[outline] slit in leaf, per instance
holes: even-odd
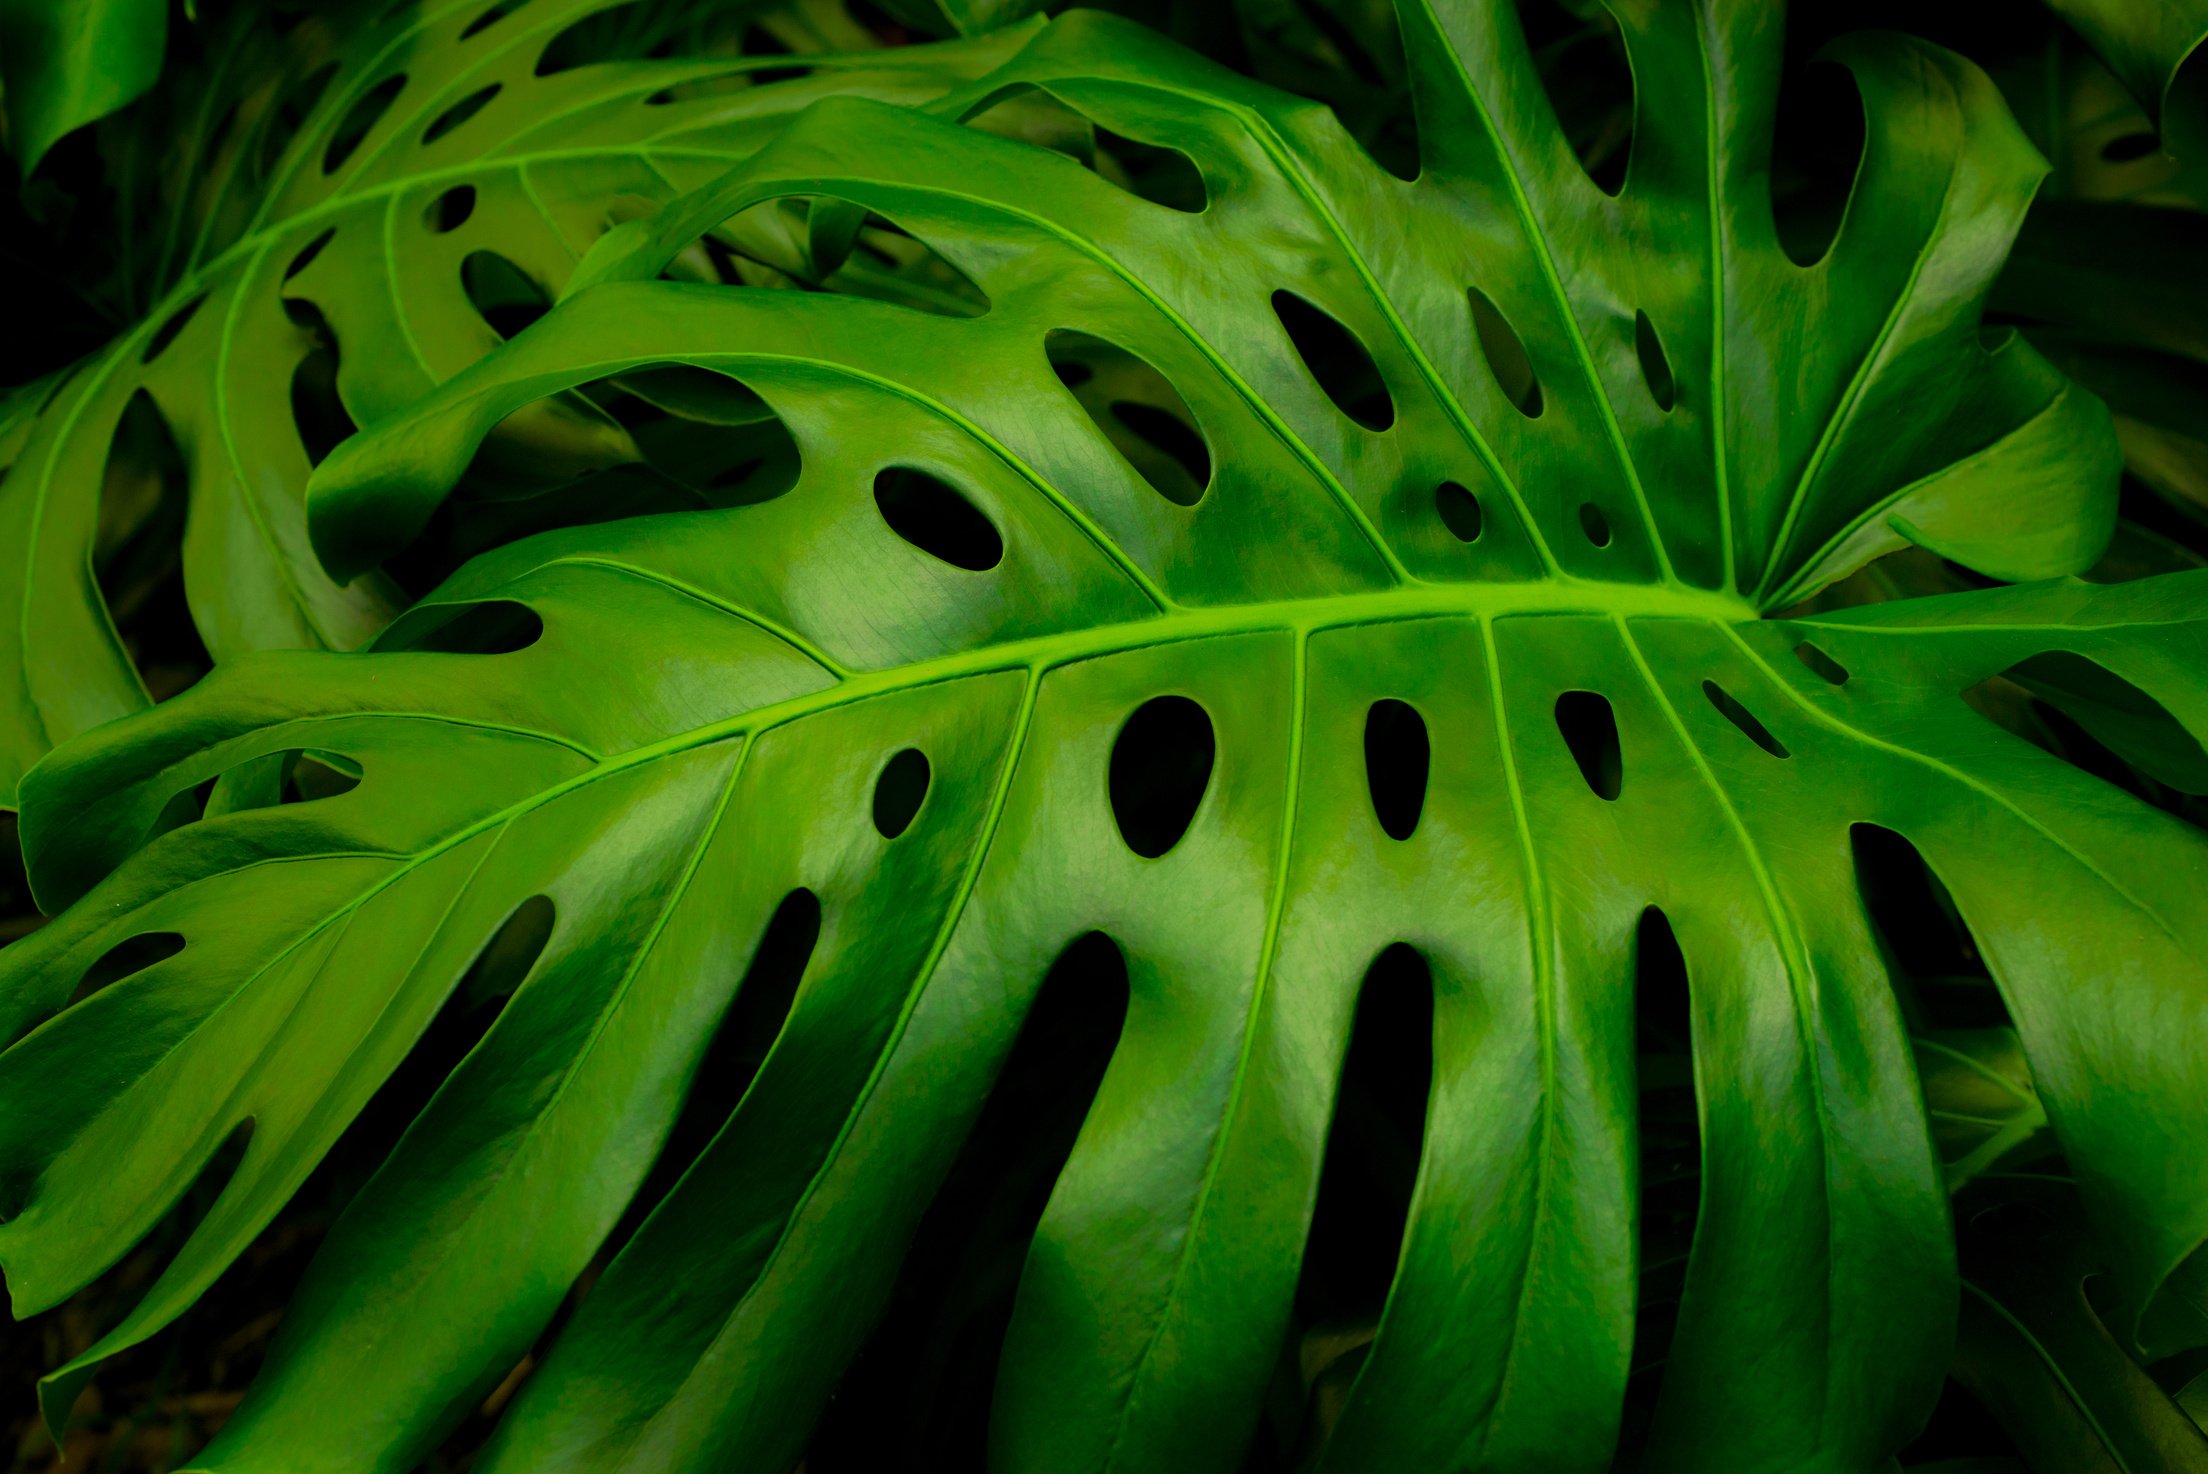
[[[1168,853],[1186,833],[1207,790],[1215,759],[1215,735],[1209,716],[1200,705],[1184,696],[1166,695],[1147,701],[1128,718],[1115,740],[1109,761],[1108,794],[1113,815],[1123,840],[1136,855],[1155,859]]]
[[[1693,1052],[1691,993],[1688,970],[1668,917],[1654,906],[1643,911],[1636,929],[1634,960],[1641,1185],[1639,1211],[1641,1266],[1631,1368],[1635,1388],[1659,1383],[1676,1326],[1700,1198],[1701,1146]],[[1654,1397],[1628,1394],[1627,1416],[1645,1418]]]
[[[79,980],[68,1001],[68,1006],[73,1006],[112,985],[179,954],[185,949],[186,940],[182,934],[171,931],[143,933],[124,939],[95,960]]]
[[[1051,1193],[1065,1168],[1123,1032],[1130,991],[1126,961],[1110,937],[1093,931],[1067,947],[1047,973],[980,1111],[912,1237],[883,1317],[849,1365],[815,1427],[802,1462],[807,1474],[880,1474],[889,1469],[978,1470],[986,1467],[989,1419],[1000,1355],[1024,1264]]]
[[[448,233],[465,223],[473,214],[477,197],[474,186],[463,184],[443,191],[424,209],[424,222],[432,232],[440,234]]]
[[[443,111],[426,128],[421,138],[421,145],[425,147],[435,143],[472,119],[488,105],[502,89],[502,84],[493,83],[470,94]]]
[[[1467,287],[1467,298],[1481,352],[1504,398],[1526,418],[1537,418],[1543,411],[1543,395],[1523,340],[1486,294],[1476,287]]]
[[[1054,371],[1112,445],[1160,495],[1179,506],[1194,506],[1205,494],[1213,472],[1210,452],[1191,411],[1171,382],[1146,360],[1103,339],[1074,331],[1056,330],[1045,336],[1045,350]]]
[[[433,653],[495,655],[516,653],[535,644],[543,635],[543,619],[527,605],[514,600],[489,600],[460,605],[416,605],[377,640],[376,649]]]
[[[1430,741],[1425,721],[1417,709],[1399,700],[1385,699],[1369,707],[1364,732],[1364,751],[1369,792],[1376,817],[1383,831],[1395,840],[1407,840],[1416,831],[1426,795],[1430,764]]]
[[[499,0],[476,17],[461,31],[458,39],[465,41],[473,37],[521,8],[529,0]]]
[[[1714,708],[1761,749],[1774,757],[1784,759],[1790,756],[1789,750],[1775,737],[1761,721],[1736,698],[1712,681],[1707,679],[1702,682],[1703,692]]]
[[[150,364],[159,358],[183,331],[204,304],[209,294],[202,292],[170,314],[150,338],[141,356],[141,364]]]
[[[1111,183],[1151,203],[1185,213],[1200,213],[1208,207],[1208,192],[1200,171],[1189,155],[1179,149],[1149,144],[1100,129],[1095,132],[1096,172]]]
[[[1602,192],[1616,196],[1624,186],[1633,147],[1637,94],[1622,34],[1616,20],[1602,7],[1565,4],[1560,0],[1517,0],[1517,9],[1537,71],[1561,128],[1583,170]]]
[[[322,172],[326,175],[334,174],[351,157],[395,101],[407,82],[402,72],[386,79],[354,102],[332,137],[324,153]]]
[[[2021,735],[2071,764],[2154,801],[2152,793],[2142,793],[2131,768],[2158,784],[2188,795],[2208,794],[2208,751],[2163,704],[2146,691],[2089,658],[2067,651],[2051,651],[2017,662],[1992,680],[2012,683],[2032,698],[2041,720],[2021,727]]]
[[[1368,431],[1386,431],[1394,423],[1395,411],[1389,392],[1374,360],[1362,343],[1338,320],[1294,293],[1279,289],[1272,294],[1272,306],[1304,366],[1334,405],[1345,415]]]
[[[874,497],[883,520],[898,536],[921,551],[955,567],[974,572],[988,571],[1003,559],[1003,540],[993,523],[960,492],[933,475],[915,468],[892,466],[881,471],[874,480]]]
[[[1641,369],[1652,399],[1660,410],[1669,413],[1675,404],[1676,385],[1666,353],[1651,321],[1645,311],[1637,311],[1635,319],[1636,349]]]
[[[1852,73],[1835,62],[1816,62],[1786,74],[1779,91],[1774,133],[1770,195],[1774,222],[1782,249],[1798,266],[1812,266],[1825,257],[1837,235],[1864,158],[1866,135],[1864,105]]]
[[[1555,706],[1555,721],[1561,735],[1590,790],[1605,801],[1616,801],[1621,794],[1623,777],[1622,752],[1614,711],[1608,699],[1595,692],[1576,690],[1561,694]]]
[[[2010,1017],[1974,939],[1948,891],[1913,844],[1895,830],[1860,821],[1850,826],[1849,839],[1857,888],[1874,931],[1894,973],[1897,992],[1912,1031],[2007,1026]]]
[[[1793,652],[1803,665],[1829,684],[1836,687],[1846,684],[1850,677],[1848,670],[1837,661],[1816,646],[1806,641],[1795,645]]]

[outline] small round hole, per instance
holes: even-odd
[[[930,783],[931,771],[927,757],[916,749],[908,748],[897,753],[883,769],[876,782],[872,806],[873,824],[885,839],[895,839],[909,827],[924,801]]]

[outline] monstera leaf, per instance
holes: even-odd
[[[0,65],[10,143],[24,174],[29,174],[52,145],[69,132],[127,104],[145,92],[159,76],[167,26],[167,0],[8,0],[0,6]]]
[[[51,1306],[116,1259],[239,1134],[222,1194],[126,1325],[48,1382],[58,1410],[101,1357],[180,1313],[251,1238],[444,1007],[511,995],[332,1232],[244,1406],[193,1469],[403,1469],[529,1356],[483,1469],[785,1469],[885,1301],[906,1245],[1054,964],[1107,946],[1129,980],[1125,1026],[1027,1254],[994,1394],[992,1459],[1011,1471],[1236,1468],[1284,1336],[1362,978],[1411,954],[1431,990],[1432,1080],[1415,1186],[1385,1307],[1317,1458],[1324,1469],[1603,1469],[1613,1454],[1635,1320],[1635,940],[1671,935],[1686,970],[1702,1186],[1646,1467],[1862,1471],[1906,1442],[1937,1390],[1958,1298],[1944,1179],[1896,992],[1903,973],[1860,896],[1858,851],[1914,844],[1976,939],[2103,1242],[2125,1340],[2186,1345],[2208,1223],[2208,1021],[2200,834],[1982,716],[1965,694],[2006,676],[2123,756],[2187,780],[2208,727],[2206,578],[2077,583],[2108,537],[2117,452],[2103,412],[2012,335],[1981,333],[1982,298],[2042,168],[1984,77],[1953,55],[1891,35],[1843,47],[1867,100],[1869,143],[1842,228],[1816,263],[1783,254],[1765,193],[1779,19],[1764,3],[1617,7],[1641,96],[1620,192],[1596,187],[1558,132],[1508,3],[1403,6],[1423,157],[1415,182],[1380,170],[1327,114],[1095,15],[1052,21],[993,73],[923,112],[853,97],[822,101],[735,171],[600,240],[551,314],[332,454],[309,489],[310,529],[333,579],[355,577],[412,540],[497,427],[543,399],[618,381],[685,422],[783,424],[803,465],[781,496],[549,532],[479,556],[359,653],[240,657],[176,700],[69,742],[25,779],[22,829],[33,885],[57,919],[0,958],[14,1048],[0,1058],[0,1257],[19,1313]],[[687,279],[730,238],[827,283],[862,226],[920,242],[948,273],[930,304]],[[1787,618],[1813,590],[1905,545],[2016,585]],[[985,131],[1040,92],[1151,159],[1144,178]],[[686,1103],[741,1095],[694,1157],[661,1158]],[[532,1348],[585,1268],[616,1250],[540,1357]],[[753,1073],[715,1032],[772,1041]],[[1201,191],[1156,189],[1176,154]]]
[[[828,92],[924,101],[1001,60],[1017,42],[1010,36],[888,54],[731,56],[622,60],[620,29],[576,31],[615,0],[403,5],[348,35],[311,20],[272,40],[267,14],[248,12],[175,127],[184,144],[166,179],[183,181],[141,248],[162,296],[137,327],[16,412],[16,450],[0,491],[0,534],[16,563],[0,589],[9,613],[0,661],[10,717],[0,725],[0,804],[11,806],[21,772],[56,741],[145,704],[145,690],[115,632],[94,573],[103,480],[129,474],[189,484],[183,573],[197,631],[216,658],[263,647],[357,647],[403,602],[384,578],[332,583],[308,552],[300,495],[312,462],[357,421],[385,415],[497,345],[496,312],[554,293],[581,252],[610,224],[710,178],[755,149],[793,112]],[[571,455],[634,456],[616,422],[570,410],[545,426]],[[151,437],[126,433],[150,401]],[[724,22],[767,8],[720,7]]]

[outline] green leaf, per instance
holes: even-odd
[[[2117,450],[2103,412],[2018,340],[1981,341],[1982,298],[2042,168],[1985,78],[1952,54],[1888,35],[1844,47],[1869,101],[1869,151],[1831,252],[1805,268],[1780,251],[1764,189],[1780,26],[1765,4],[1620,8],[1642,120],[1621,194],[1596,188],[1555,126],[1508,3],[1406,7],[1425,158],[1415,183],[1380,171],[1329,115],[1098,15],[1065,16],[932,116],[856,97],[824,99],[735,171],[600,240],[545,318],[334,452],[309,487],[312,540],[338,577],[367,570],[415,537],[500,423],[543,398],[644,374],[675,409],[729,405],[738,383],[789,429],[803,470],[780,497],[549,532],[479,556],[359,654],[269,652],[229,661],[191,693],[61,747],[24,780],[23,840],[38,896],[66,912],[0,957],[9,1022],[31,1029],[0,1061],[0,1255],[19,1311],[52,1305],[120,1255],[246,1119],[253,1137],[216,1206],[128,1323],[49,1383],[57,1407],[99,1358],[180,1312],[272,1215],[513,914],[544,896],[557,917],[531,972],[332,1233],[252,1394],[195,1469],[407,1469],[528,1352],[643,1183],[774,913],[800,887],[819,899],[822,927],[784,1028],[721,1130],[615,1256],[516,1397],[481,1465],[490,1471],[784,1469],[880,1310],[909,1238],[1056,956],[1101,929],[1128,960],[1128,1024],[1028,1254],[996,1389],[993,1456],[1017,1471],[1236,1468],[1278,1358],[1361,975],[1394,942],[1418,949],[1435,979],[1427,1137],[1392,1290],[1321,1467],[1605,1469],[1613,1454],[1635,1310],[1634,936],[1658,906],[1687,960],[1704,1188],[1647,1466],[1863,1470],[1905,1444],[1935,1396],[1956,1304],[1945,1187],[1880,938],[1856,891],[1854,824],[1907,836],[1946,885],[2006,997],[2055,1137],[2078,1168],[2130,1315],[2150,1307],[2208,1231],[2202,836],[1981,717],[1960,693],[2039,656],[2087,660],[2205,733],[2203,575],[2095,587],[2070,580],[2107,542]],[[658,280],[709,235],[787,246],[787,275],[834,265],[853,211],[889,220],[943,259],[940,301]],[[1143,402],[1204,443],[1209,475],[1155,484],[1052,368],[1053,333],[1109,344],[1163,381]],[[958,124],[1033,90],[1200,172],[1203,210],[1153,204],[1063,154]],[[1149,755],[1205,774],[1183,833],[1138,821],[1111,774],[1136,712],[1163,697],[1197,706],[1212,740]],[[1764,616],[1908,543],[2024,585],[1788,619]],[[1377,701],[1409,703],[1431,735],[1431,771],[1408,839],[1381,827],[1363,737]],[[261,808],[270,761],[297,751],[360,770],[344,794]],[[876,823],[877,784],[911,748],[931,775],[909,828]],[[118,943],[168,932],[183,948],[61,1009]],[[177,804],[210,780],[228,797],[182,825]]]
[[[130,103],[148,90],[160,75],[167,32],[167,0],[5,0],[0,5],[0,96],[4,96],[10,144],[26,177],[61,137]]]
[[[192,505],[183,550],[185,586],[199,635],[217,660],[254,648],[356,648],[404,602],[382,575],[329,579],[309,553],[300,492],[324,437],[382,417],[496,346],[501,337],[470,294],[468,262],[496,257],[510,282],[549,301],[581,254],[603,230],[749,155],[793,113],[828,92],[922,101],[993,65],[1019,43],[1015,34],[900,53],[809,56],[807,76],[754,87],[748,74],[790,65],[787,55],[605,61],[536,74],[550,45],[614,0],[544,0],[516,9],[484,3],[402,6],[375,27],[343,38],[311,20],[275,44],[249,11],[179,129],[192,142],[170,177],[195,181],[160,212],[145,249],[162,296],[137,327],[58,383],[25,426],[0,496],[0,540],[18,570],[1,584],[0,676],[10,717],[0,724],[0,804],[12,805],[20,773],[56,742],[145,704],[146,693],[115,631],[92,570],[104,466],[132,400],[146,394],[181,452]],[[636,458],[628,438],[604,413],[571,403],[536,414],[534,435],[572,456]],[[333,348],[337,407],[326,395]]]

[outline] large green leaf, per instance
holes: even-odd
[[[2208,149],[2208,96],[2203,95],[2200,58],[2208,35],[2208,4],[2194,0],[2048,0],[2052,7],[2076,27],[2153,117],[2172,153],[2197,164],[2203,149]]]
[[[1016,43],[1010,35],[934,48],[805,57],[807,75],[754,88],[748,74],[790,70],[788,55],[596,61],[590,50],[539,76],[554,41],[616,0],[536,0],[523,6],[432,0],[345,35],[311,21],[272,41],[265,14],[249,10],[177,125],[184,146],[165,165],[172,194],[140,247],[161,298],[138,326],[61,381],[35,406],[0,490],[0,538],[12,565],[0,583],[0,671],[8,715],[0,724],[0,804],[12,806],[20,773],[55,742],[145,704],[145,690],[116,634],[94,574],[102,478],[133,398],[147,394],[176,443],[192,502],[182,561],[197,632],[215,657],[270,647],[355,647],[389,619],[399,599],[380,576],[333,583],[307,551],[301,495],[320,433],[299,415],[337,351],[335,391],[353,422],[384,416],[499,342],[463,277],[487,252],[548,298],[601,231],[746,157],[794,111],[829,92],[923,101],[994,64]],[[572,455],[634,456],[617,424],[570,409],[544,418]],[[724,21],[767,8],[755,3],[724,8]],[[612,28],[583,46],[621,40]]]
[[[1612,1455],[1634,1314],[1634,940],[1655,905],[1689,970],[1704,1186],[1649,1467],[1861,1471],[1905,1442],[1936,1391],[1956,1307],[1946,1197],[1881,939],[1855,889],[1853,826],[1904,834],[1946,885],[2006,997],[2052,1130],[2079,1172],[2133,1330],[2165,1346],[2188,1324],[2164,1291],[2208,1233],[2201,835],[1978,715],[1965,690],[2052,657],[2113,745],[2169,753],[2208,730],[2201,576],[2078,584],[2108,536],[2116,449],[2103,412],[2013,337],[1980,338],[1981,301],[2042,167],[1983,76],[1948,53],[1888,35],[1844,48],[1868,99],[1869,145],[1844,225],[1814,266],[1781,253],[1764,191],[1779,17],[1744,3],[1617,7],[1642,93],[1631,168],[1616,197],[1593,185],[1556,129],[1507,3],[1404,7],[1425,169],[1408,184],[1377,169],[1327,115],[1097,16],[1066,16],[932,117],[856,98],[822,102],[735,172],[602,240],[546,319],[335,452],[309,491],[314,544],[344,578],[411,539],[498,424],[545,397],[616,378],[691,416],[773,413],[797,440],[803,473],[778,499],[551,532],[477,558],[359,655],[265,652],[56,752],[24,781],[23,836],[38,895],[67,912],[5,955],[9,1020],[33,1029],[0,1060],[0,1253],[19,1312],[52,1305],[120,1255],[248,1119],[253,1133],[221,1199],[127,1325],[49,1384],[58,1406],[100,1356],[177,1314],[276,1210],[509,919],[546,897],[556,918],[532,971],[333,1232],[255,1391],[195,1469],[403,1469],[526,1353],[644,1181],[773,915],[799,887],[818,897],[821,931],[787,1021],[733,1115],[605,1271],[520,1392],[484,1465],[496,1470],[785,1468],[881,1305],[907,1240],[1055,957],[1101,928],[1128,960],[1128,1025],[1029,1255],[997,1385],[994,1457],[1010,1470],[1234,1468],[1284,1332],[1359,977],[1391,943],[1416,947],[1434,977],[1433,1086],[1419,1177],[1386,1311],[1324,1455],[1326,1468],[1603,1468]],[[723,223],[812,199],[793,269],[827,270],[864,214],[910,231],[988,298],[985,312],[656,279]],[[1202,173],[1204,210],[1152,204],[1062,154],[959,124],[1032,88]],[[1065,329],[1160,377],[1206,444],[1207,478],[1149,480],[1119,449],[1143,418],[1060,383],[1048,349]],[[1185,834],[1153,840],[1110,774],[1159,697],[1195,703],[1216,753]],[[1908,543],[2023,585],[1788,619],[1767,614]],[[1422,807],[1402,840],[1377,818],[1364,734],[1380,700],[1413,706],[1431,742]],[[361,779],[341,795],[251,807],[285,753]],[[931,776],[909,829],[874,817],[878,789],[913,748]],[[1353,339],[1301,354],[1273,296],[1290,293]],[[139,968],[51,1018],[99,965]],[[175,827],[181,795],[213,782],[204,818]]]

